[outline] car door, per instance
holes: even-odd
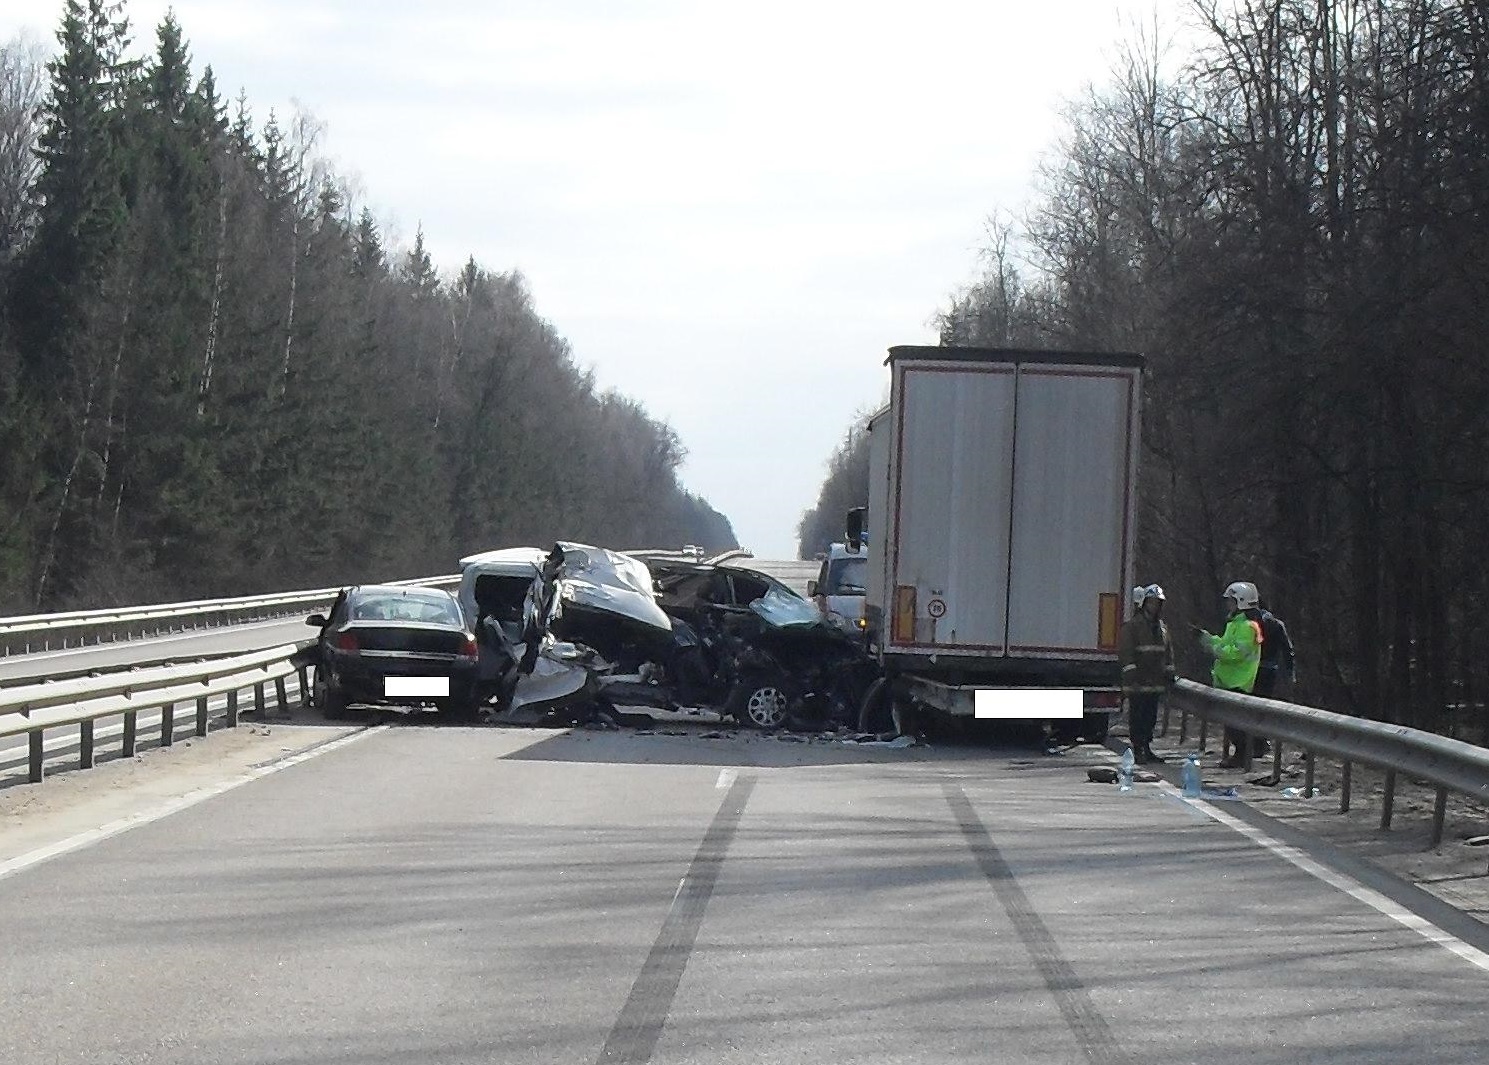
[[[316,666],[322,669],[329,661],[329,650],[339,628],[345,623],[348,613],[348,602],[350,589],[342,588],[327,616],[327,624],[320,629],[317,641]]]

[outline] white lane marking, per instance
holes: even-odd
[[[726,789],[732,786],[736,779],[738,774],[738,770],[731,768],[721,769],[716,785],[716,789]]]
[[[1218,809],[1212,804],[1199,799],[1184,798],[1181,790],[1163,780],[1159,786],[1166,792],[1260,845],[1270,852],[1316,878],[1345,893],[1481,969],[1489,972],[1489,955],[1403,907],[1383,894],[1366,886],[1353,878],[1324,866],[1297,848],[1277,840],[1260,829]]]
[[[330,741],[304,751],[258,766],[227,780],[201,788],[167,801],[152,809],[107,823],[0,863],[0,880],[53,858],[78,850],[134,828],[157,821],[241,786],[351,744],[377,732],[384,731],[388,726],[375,726]]]

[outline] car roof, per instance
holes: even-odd
[[[355,598],[365,598],[374,596],[387,597],[394,597],[398,596],[424,598],[428,597],[455,599],[454,595],[446,589],[423,586],[397,585],[360,585],[350,588],[349,595]]]

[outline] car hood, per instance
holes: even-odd
[[[619,615],[663,631],[671,631],[671,620],[657,603],[652,576],[646,565],[638,559],[610,550],[586,545],[561,542],[555,545],[564,558],[556,576],[559,597],[563,603]]]

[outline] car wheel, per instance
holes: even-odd
[[[731,696],[730,713],[741,725],[764,730],[778,728],[786,722],[790,706],[790,699],[785,690],[773,677],[744,683],[736,686]]]
[[[324,718],[333,720],[346,718],[347,714],[347,700],[344,693],[332,688],[326,672],[318,667],[315,673],[315,679],[313,683],[313,702],[320,710]]]

